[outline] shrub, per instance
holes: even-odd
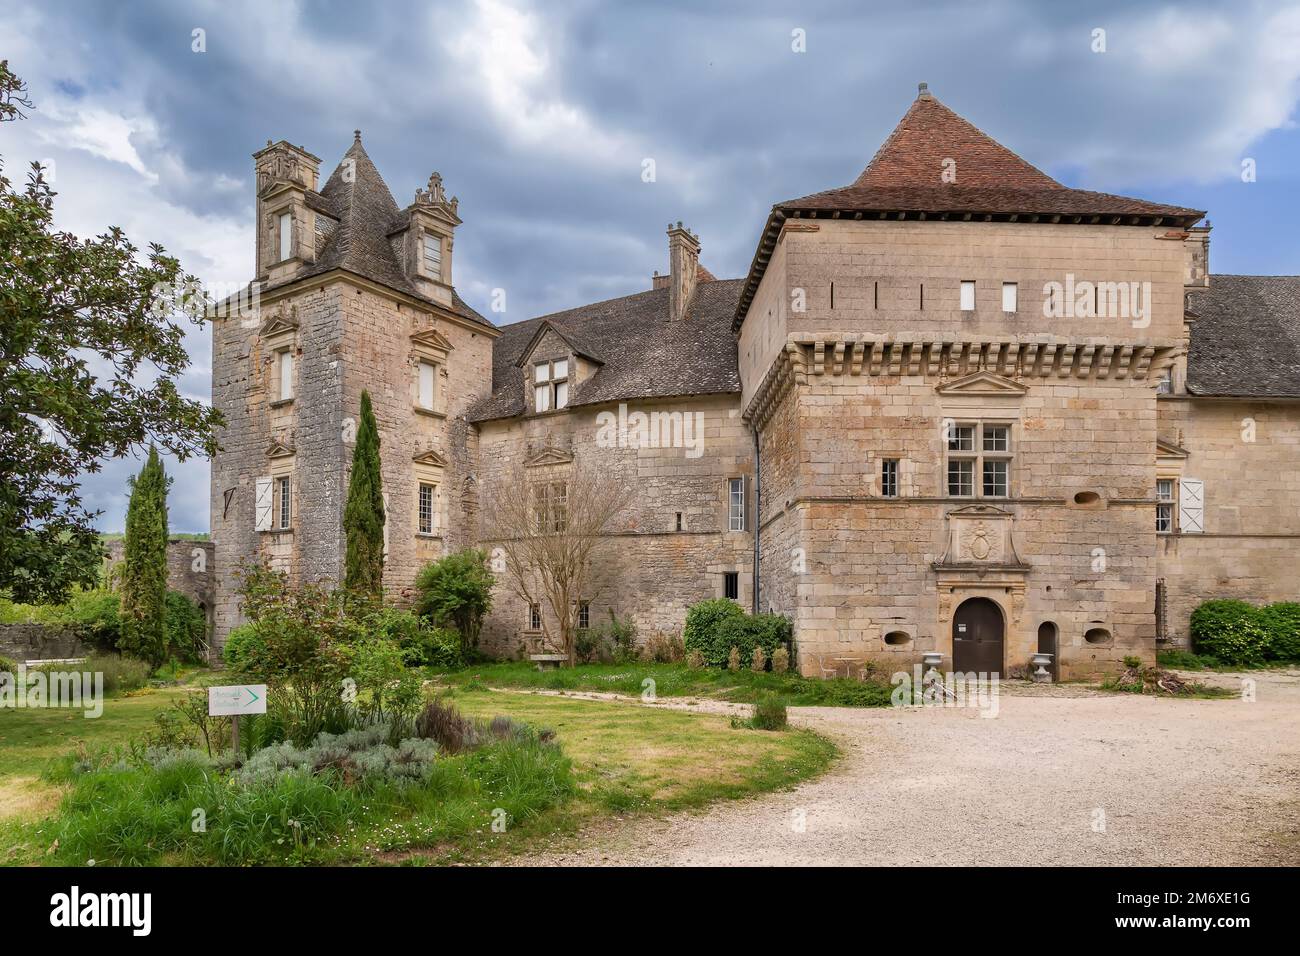
[[[62,609],[58,620],[49,621],[67,626],[75,632],[80,640],[101,650],[116,651],[121,635],[120,596],[115,592],[107,589],[97,588],[72,594],[68,602]]]
[[[753,648],[751,670],[758,672],[764,672],[767,668],[767,657],[763,647],[760,645]]]
[[[706,666],[703,654],[697,649],[692,649],[686,655],[686,663],[689,668],[696,669],[701,669]]]
[[[1269,633],[1259,610],[1246,602],[1234,600],[1211,600],[1203,603],[1193,611],[1190,620],[1190,633],[1196,653],[1212,656],[1229,665],[1252,665],[1264,662],[1269,646]]]
[[[328,591],[316,585],[290,587],[283,576],[265,567],[243,568],[241,593],[245,612],[256,627],[258,640],[245,642],[241,671],[267,681],[270,704],[283,722],[286,738],[302,746],[324,731],[347,729],[353,718],[339,691],[348,674],[347,646],[357,638],[361,629],[347,614],[347,595],[343,590]]]
[[[456,630],[449,628],[431,627],[422,624],[412,643],[406,643],[402,645],[408,653],[408,658],[411,662],[426,665],[442,670],[454,670],[465,666],[468,662],[463,653],[461,636]]]
[[[185,661],[194,663],[203,662],[205,658],[207,621],[203,613],[189,597],[180,592],[170,590],[166,593],[164,612],[164,628],[166,636],[166,652]]]
[[[651,636],[642,649],[641,654],[643,660],[660,663],[674,663],[682,660],[685,655],[685,650],[680,636],[656,632]]]
[[[764,692],[755,702],[752,716],[747,719],[732,717],[731,726],[735,728],[744,728],[760,730],[776,731],[785,729],[787,725],[787,706],[774,694]]]
[[[246,672],[251,661],[266,653],[265,642],[261,637],[255,624],[244,623],[231,630],[227,637],[223,650],[223,659],[227,667],[236,672]]]
[[[104,693],[109,694],[139,689],[147,684],[151,671],[150,667],[146,662],[125,656],[105,653],[96,653],[89,656],[83,665],[78,665],[78,669],[104,673]]]
[[[424,566],[417,575],[415,585],[418,595],[416,602],[418,613],[439,627],[453,627],[459,633],[462,657],[467,657],[477,649],[483,618],[491,609],[495,579],[488,565],[488,552],[478,549],[464,549]]]
[[[19,664],[12,659],[0,654],[0,673],[7,673],[16,674]]]
[[[1300,602],[1278,602],[1260,609],[1261,620],[1269,635],[1268,657],[1273,660],[1286,661],[1300,661]]]
[[[395,642],[379,638],[368,638],[349,646],[346,650],[349,674],[363,693],[357,700],[360,711],[369,722],[389,724],[393,742],[407,735],[421,702],[422,678],[405,667],[405,654]]]
[[[771,664],[773,673],[778,674],[784,674],[789,670],[790,654],[786,647],[782,645],[773,652]]]
[[[639,654],[636,645],[636,625],[629,619],[618,619],[611,607],[608,621],[598,627],[578,630],[575,634],[575,655],[584,662],[623,663],[635,660]],[[672,654],[671,648],[657,647],[644,653]],[[655,644],[653,636],[647,647]]]
[[[462,715],[454,706],[435,698],[425,705],[415,722],[415,731],[418,738],[432,740],[447,753],[454,754],[471,749],[479,744],[480,738],[475,722]]]
[[[1173,648],[1157,651],[1157,664],[1161,667],[1182,670],[1199,670],[1217,667],[1219,663],[1213,658],[1198,655],[1188,650],[1180,648]]]
[[[739,672],[741,665],[741,657],[739,647],[733,646],[730,650],[727,662],[727,669],[733,672]]]
[[[775,731],[784,729],[787,725],[787,708],[780,700],[771,695],[764,695],[754,704],[754,714],[750,725],[755,729]]]
[[[711,599],[694,604],[688,611],[683,632],[683,642],[686,650],[699,650],[708,666],[721,667],[726,665],[729,645],[720,642],[718,635],[719,626],[725,621],[745,617],[745,612],[737,603],[729,599]]]
[[[762,647],[765,659],[769,659],[778,647],[785,646],[790,638],[790,625],[787,619],[778,614],[743,615],[739,617],[725,619],[717,628],[716,640],[728,647],[738,647],[743,660],[752,661],[756,649]]]

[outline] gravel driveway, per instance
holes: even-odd
[[[996,718],[980,718],[974,710],[798,708],[790,711],[792,723],[825,733],[840,742],[846,757],[830,773],[793,791],[718,806],[703,812],[588,828],[573,847],[517,861],[540,864],[655,865],[992,865],[1211,865],[1300,863],[1300,671],[1254,673],[1258,700],[1169,700],[1050,687],[1049,693],[1003,693]],[[1223,675],[1214,682],[1237,688],[1239,680]]]

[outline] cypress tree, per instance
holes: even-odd
[[[384,556],[384,527],[385,519],[381,479],[379,446],[380,440],[369,394],[364,390],[361,395],[361,418],[357,433],[343,523],[346,537],[345,588],[359,595],[382,598],[382,580]]]
[[[166,647],[165,617],[166,613],[168,520],[166,498],[170,482],[155,447],[151,446],[148,457],[139,475],[130,480],[131,493],[126,516],[123,565],[121,579],[121,628],[118,647],[121,651],[146,661],[156,667],[165,661]]]

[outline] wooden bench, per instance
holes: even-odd
[[[549,668],[558,668],[568,660],[567,655],[542,653],[530,655],[530,660],[535,662],[539,671],[543,671]]]

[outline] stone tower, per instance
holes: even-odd
[[[227,417],[211,472],[211,523],[216,571],[215,648],[240,621],[237,570],[246,562],[268,562],[298,581],[339,581],[343,551],[342,518],[362,389],[370,392],[380,430],[383,484],[387,509],[385,586],[400,600],[421,564],[471,540],[462,498],[473,487],[472,440],[464,417],[467,408],[490,389],[492,341],[499,331],[458,297],[453,284],[453,244],[459,201],[446,197],[440,174],[434,173],[405,209],[399,207],[362,144],[359,130],[339,165],[318,191],[319,159],[300,147],[281,141],[255,153],[257,222],[253,308],[215,318],[213,335],[213,405]]]

